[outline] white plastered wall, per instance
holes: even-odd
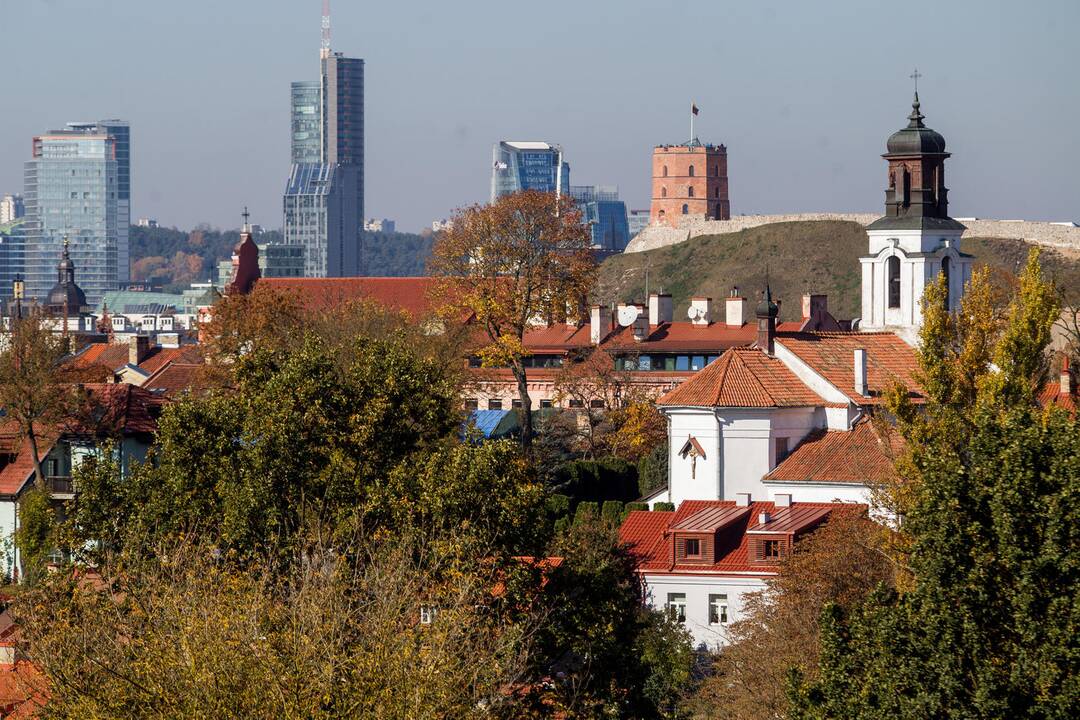
[[[694,646],[715,650],[728,644],[728,630],[732,624],[745,616],[746,594],[763,591],[766,587],[765,582],[760,576],[712,575],[683,575],[645,574],[646,604],[655,610],[664,611],[669,593],[686,594],[686,621],[684,626],[692,634]],[[728,621],[727,625],[709,625],[709,597],[712,593],[727,595]]]

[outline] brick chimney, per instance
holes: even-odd
[[[726,325],[733,327],[740,327],[747,322],[747,303],[746,298],[740,296],[737,285],[731,289],[729,296],[726,298],[725,305],[726,315],[725,319]]]
[[[610,307],[603,305],[592,305],[590,313],[590,342],[594,345],[599,345],[604,338],[612,331],[612,319]]]
[[[802,296],[802,319],[818,318],[827,312],[827,295],[823,294],[813,294],[807,293]]]
[[[662,323],[670,323],[673,319],[673,300],[671,295],[666,293],[651,293],[648,299],[648,313],[650,325],[658,325]]]
[[[1060,395],[1077,395],[1077,389],[1076,373],[1070,366],[1069,358],[1065,357],[1063,363],[1061,374],[1059,379],[1060,383]]]
[[[129,350],[128,363],[132,365],[139,365],[149,355],[150,345],[150,337],[143,335],[135,335],[129,338]]]

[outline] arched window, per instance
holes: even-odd
[[[662,187],[661,190],[661,195],[662,199],[667,197],[667,192],[666,187]]]
[[[694,197],[694,187],[692,186],[688,186],[687,195],[692,198]]]
[[[695,168],[692,164],[689,167],[689,176],[694,178],[695,174]]]
[[[714,198],[719,198],[719,189],[718,187],[714,189]]]
[[[900,258],[894,255],[888,258],[886,265],[887,275],[888,303],[889,308],[900,308]]]
[[[683,204],[682,209],[682,214],[688,214],[688,204]]]
[[[718,176],[718,166],[714,164],[711,168],[711,175],[716,176]]]
[[[668,174],[668,169],[666,165],[662,167],[662,176],[667,178]]]
[[[945,298],[946,308],[951,310],[951,258],[947,256],[942,259],[941,268],[941,272],[944,278],[946,294]]]

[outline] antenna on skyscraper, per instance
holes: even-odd
[[[322,29],[320,58],[328,58],[331,52],[331,32],[330,9],[330,0],[323,0],[321,27]]]

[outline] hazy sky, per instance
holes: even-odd
[[[651,146],[686,140],[690,101],[702,108],[696,127],[701,140],[728,145],[732,213],[876,211],[883,205],[885,138],[907,122],[914,65],[924,74],[919,89],[927,124],[945,135],[952,154],[947,175],[952,215],[1057,220],[1080,218],[1080,1],[892,1],[638,0],[491,0],[366,2],[333,0],[334,50],[366,59],[366,215],[398,219],[400,229],[414,230],[488,195],[492,143],[500,139],[550,140],[564,145],[573,184],[617,184],[631,208],[648,208]],[[117,117],[133,123],[133,214],[185,228],[200,222],[234,228],[245,203],[258,223],[278,228],[289,159],[289,82],[317,78],[321,0],[0,0],[0,192],[20,191],[32,136],[70,121]]]

